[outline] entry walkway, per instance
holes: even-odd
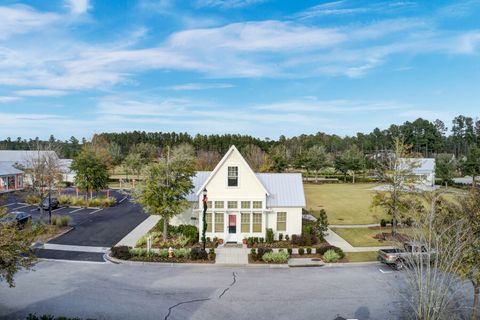
[[[248,254],[250,250],[244,246],[240,248],[220,246],[215,249],[216,255],[216,259],[215,264],[232,265],[248,265]]]
[[[138,240],[149,231],[158,223],[162,216],[156,215],[151,215],[141,223],[134,229],[129,233],[122,239],[120,241],[116,246],[124,246],[135,247]]]
[[[325,236],[325,240],[332,245],[333,245],[340,248],[345,252],[360,252],[377,251],[380,249],[392,248],[392,246],[386,246],[364,247],[354,247],[349,243],[329,228],[328,230],[328,234]]]

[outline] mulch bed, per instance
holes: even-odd
[[[129,261],[149,262],[170,263],[191,263],[208,264],[212,264],[216,262],[213,260],[194,260],[187,258],[177,258],[173,257],[173,258],[151,257],[132,257]]]

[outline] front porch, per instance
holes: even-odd
[[[246,211],[241,211],[237,210],[207,211],[206,217],[207,225],[206,237],[211,239],[215,238],[222,239],[227,243],[242,243],[243,239],[251,237],[255,237],[264,238],[269,222],[269,216],[274,213],[272,210],[264,209],[257,209]],[[197,209],[199,221],[200,240],[203,224],[203,210]]]

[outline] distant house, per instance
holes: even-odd
[[[401,167],[411,169],[411,173],[415,178],[415,183],[418,187],[425,188],[433,188],[435,185],[435,176],[436,164],[434,158],[401,158]]]
[[[218,164],[212,172],[197,172],[193,180],[194,188],[187,198],[191,203],[190,208],[172,220],[172,224],[193,224],[198,226],[201,232],[203,209],[203,191],[206,190],[208,201],[206,218],[207,222],[207,237],[223,239],[227,242],[236,242],[241,243],[244,238],[251,237],[265,237],[266,229],[271,227],[277,239],[279,234],[287,235],[302,234],[302,209],[306,206],[301,174],[295,173],[255,173],[250,167],[235,146],[232,146]]]
[[[73,182],[75,174],[71,170],[70,168],[72,160],[70,159],[60,159],[55,151],[44,151],[22,150],[0,150],[0,164],[5,168],[16,168],[16,170],[22,172],[23,175],[22,180],[22,188],[24,184],[28,184],[32,181],[26,173],[25,175],[23,170],[27,171],[31,167],[31,163],[33,159],[37,159],[41,157],[51,156],[57,159],[60,167],[60,171],[62,174],[62,180],[66,182]]]
[[[0,193],[17,190],[23,189],[23,183],[24,175],[23,171],[19,170],[9,163],[4,163],[0,162]]]

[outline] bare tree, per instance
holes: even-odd
[[[50,195],[54,186],[62,180],[62,174],[61,165],[53,144],[49,144],[44,146],[37,144],[33,146],[33,152],[26,153],[24,168],[28,182],[30,183],[35,195],[39,197],[41,201],[49,195]],[[40,207],[42,218],[44,213],[42,205]]]
[[[414,191],[411,184],[414,180],[412,176],[412,171],[418,164],[414,161],[404,161],[407,156],[410,148],[397,138],[394,141],[395,148],[393,156],[386,155],[382,157],[377,161],[376,174],[380,181],[386,182],[384,190],[377,191],[373,199],[372,205],[383,207],[392,218],[392,236],[395,236],[397,232],[397,224],[409,202],[408,193]]]
[[[265,163],[267,159],[266,153],[262,149],[255,145],[250,144],[245,147],[243,152],[245,159],[252,169],[252,170],[256,172],[261,171],[262,168],[264,168]]]
[[[466,220],[456,217],[457,207],[446,199],[438,192],[422,194],[423,202],[427,204],[423,210],[418,210],[417,206],[410,208],[409,213],[415,221],[411,236],[411,242],[413,250],[405,252],[402,261],[405,266],[404,275],[408,289],[407,300],[413,312],[413,318],[421,320],[463,319],[466,309],[462,293],[462,282],[457,275],[461,265],[462,253],[466,246],[464,241],[472,236],[468,230]]]
[[[205,151],[201,150],[197,152],[196,170],[204,171],[208,171],[213,170],[218,163],[221,159],[221,154],[216,151]]]

